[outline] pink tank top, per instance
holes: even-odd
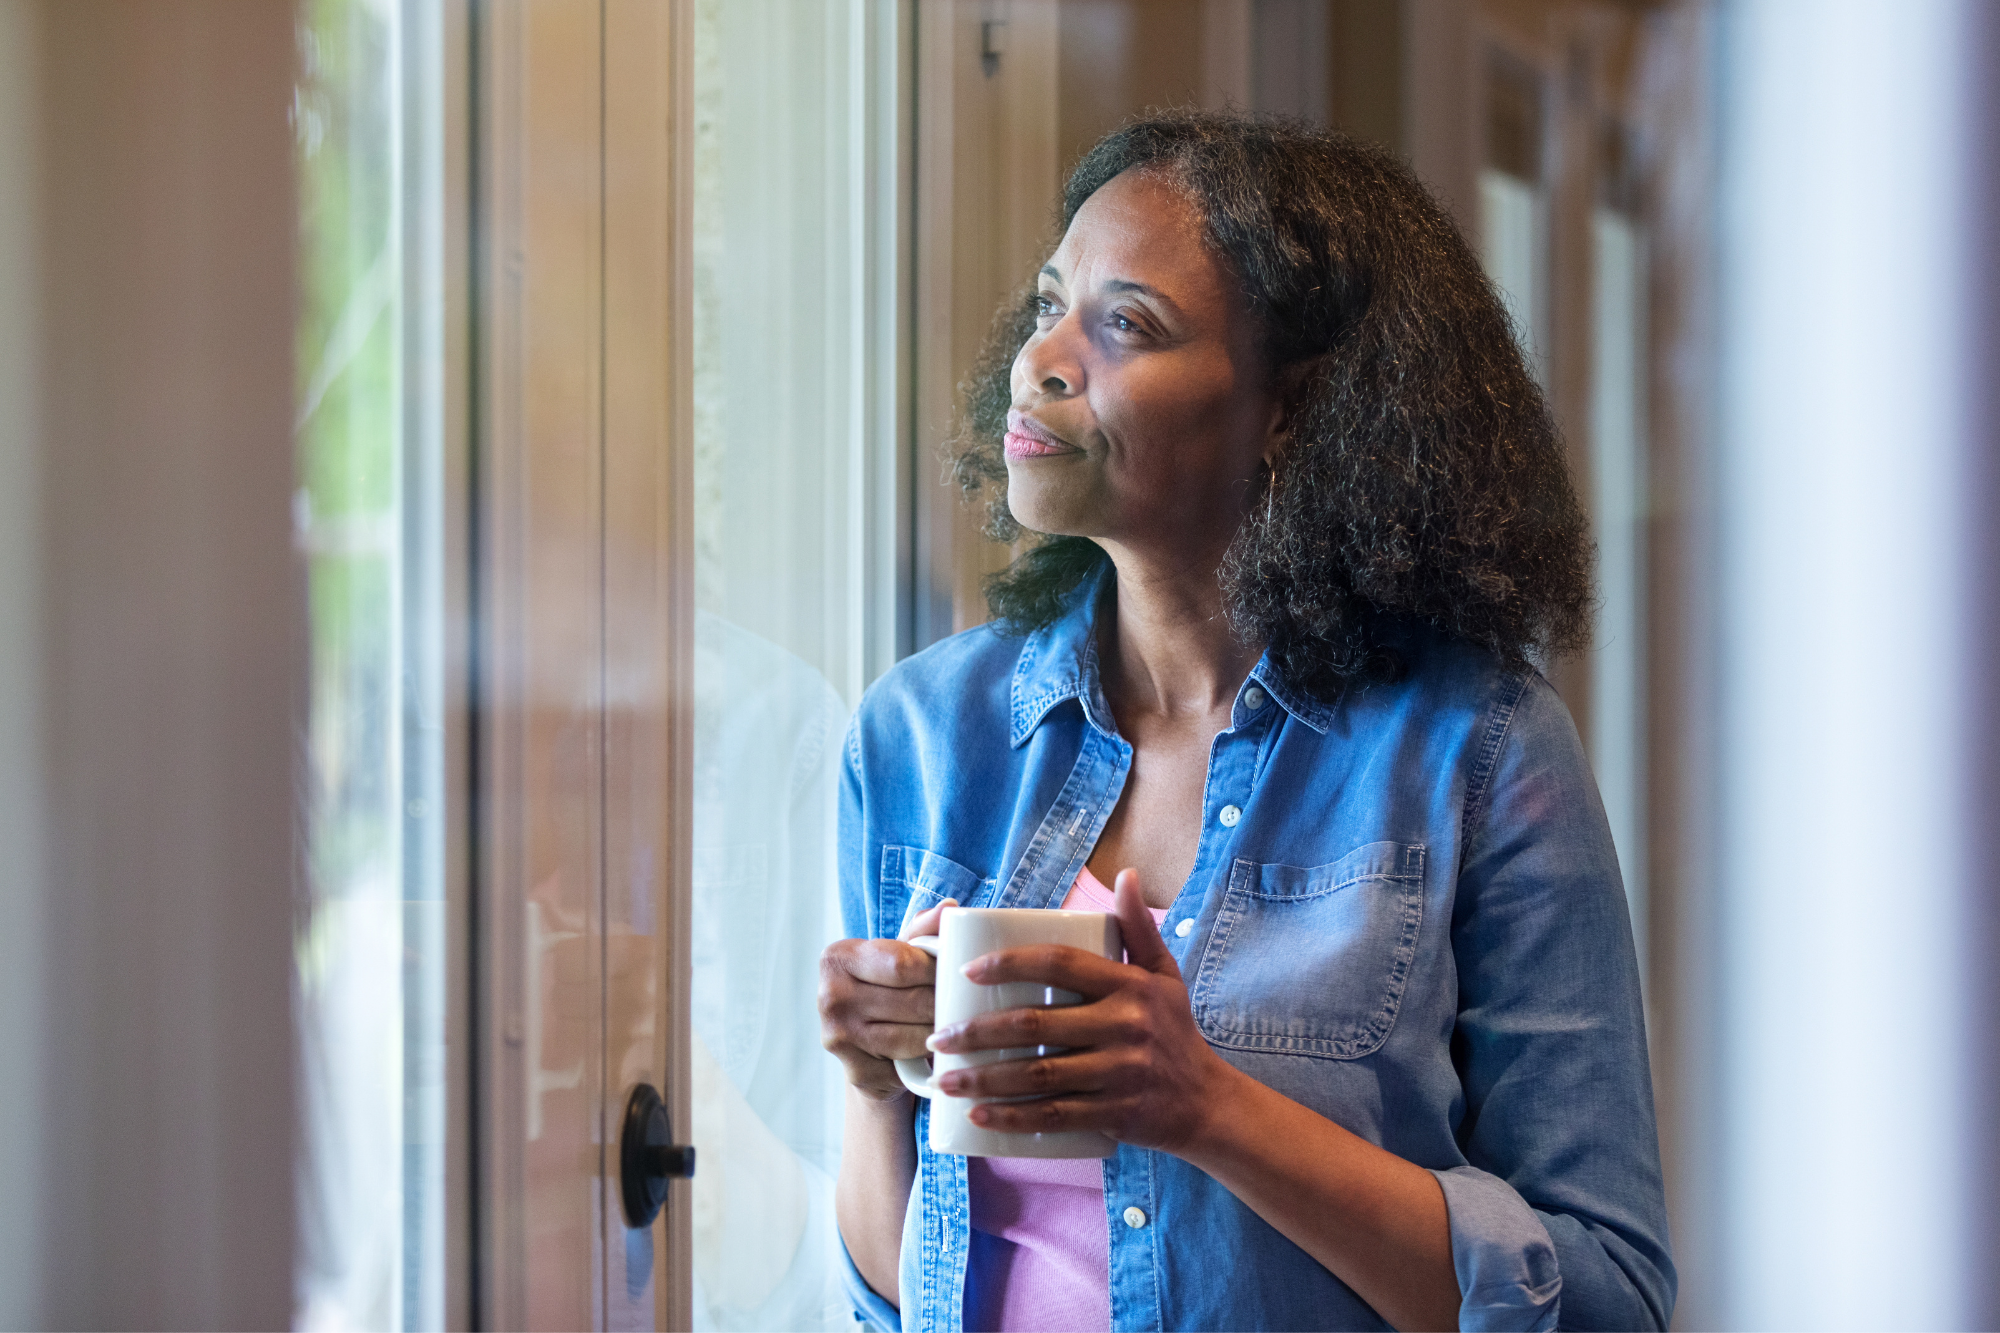
[[[1094,1159],[973,1158],[968,1159],[972,1243],[964,1326],[968,1333],[1025,1333],[1032,1330],[1070,1330],[1087,1333],[1110,1329],[1108,1256],[1109,1242],[1101,1161]],[[1085,867],[1062,905],[1067,910],[1113,911],[1113,894]],[[1156,922],[1164,921],[1165,911],[1151,909]]]

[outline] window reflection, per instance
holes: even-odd
[[[894,566],[897,513],[879,507],[902,446],[881,385],[895,383],[894,210],[897,83],[895,11],[867,0],[699,0],[695,6],[694,285],[695,540],[697,581],[692,1013],[693,1135],[702,1166],[693,1183],[694,1321],[696,1329],[849,1328],[832,1212],[843,1092],[838,1070],[819,1045],[816,999],[818,954],[838,933],[834,827],[842,739],[851,707],[893,649]]]
[[[296,936],[302,1107],[296,1323],[303,1328],[425,1329],[442,1326],[444,1077],[440,699],[438,665],[438,319],[433,248],[422,241],[437,234],[435,15],[386,0],[309,0],[298,8],[299,80],[294,101],[300,217],[295,533],[308,574],[310,657],[307,757],[301,795],[306,854]]]

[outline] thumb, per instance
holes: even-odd
[[[1163,939],[1143,897],[1137,871],[1128,868],[1116,874],[1114,892],[1115,914],[1120,924],[1129,963],[1158,974],[1180,979],[1179,968]]]
[[[909,918],[897,936],[898,941],[939,933],[943,909],[958,905],[956,898],[946,898],[935,906]]]

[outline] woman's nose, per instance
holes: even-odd
[[[1029,341],[1020,354],[1019,369],[1024,380],[1042,394],[1052,397],[1070,396],[1080,391],[1084,381],[1080,361],[1075,354],[1074,330],[1075,320],[1071,314],[1066,313],[1055,325]]]

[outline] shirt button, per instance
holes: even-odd
[[[1193,927],[1192,918],[1184,918],[1175,928],[1174,934],[1180,938],[1185,938],[1190,934]]]
[[[1234,828],[1240,820],[1242,812],[1236,805],[1230,804],[1222,807],[1218,816],[1221,823],[1224,827]]]
[[[1147,1223],[1147,1216],[1143,1210],[1135,1206],[1125,1209],[1122,1216],[1125,1223],[1129,1228],[1136,1229],[1143,1228]]]
[[[1259,687],[1252,685],[1243,693],[1243,702],[1246,708],[1254,712],[1260,710],[1266,701],[1266,695]]]

